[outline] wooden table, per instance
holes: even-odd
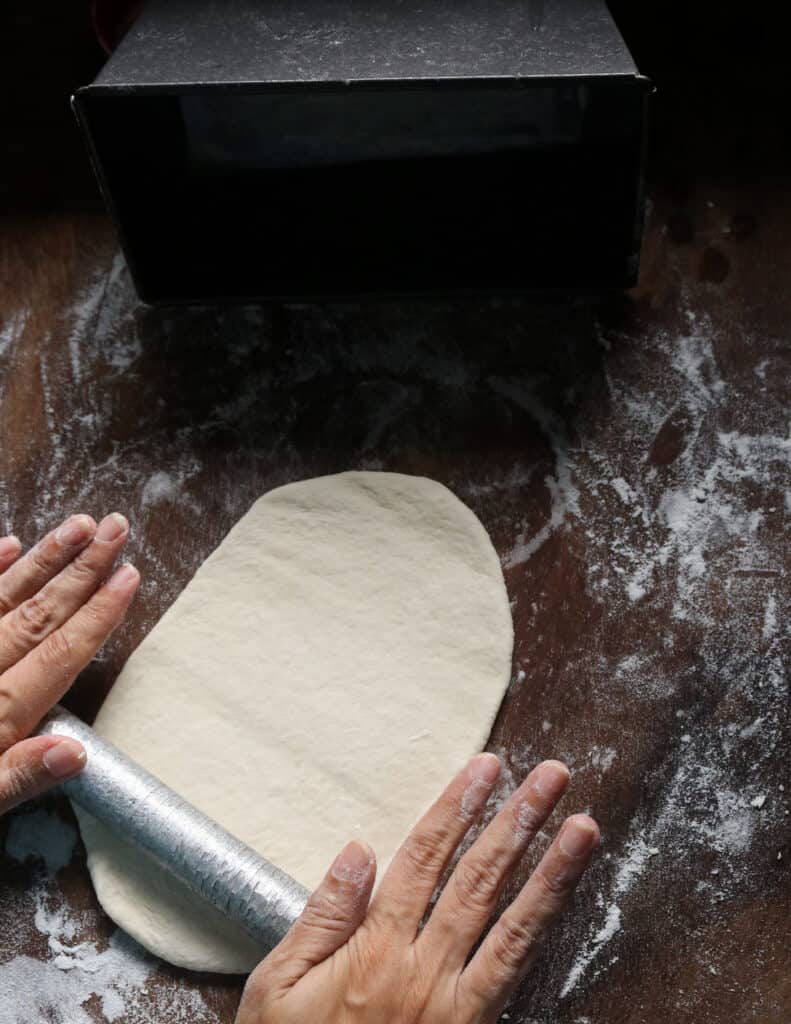
[[[90,719],[125,660],[231,526],[260,494],[283,482],[356,467],[430,475],[451,487],[482,518],[502,558],[516,626],[515,672],[489,745],[504,756],[511,782],[544,756],[562,757],[574,772],[564,811],[587,809],[601,822],[604,845],[570,912],[508,1013],[521,1024],[786,1024],[791,1017],[791,973],[788,969],[791,837],[787,658],[789,465],[789,356],[791,209],[781,123],[741,102],[726,111],[711,92],[670,87],[660,115],[640,285],[628,295],[160,310],[139,306],[105,215],[91,208],[19,212],[4,219],[0,243],[0,532],[14,528],[27,544],[69,512],[123,510],[133,522],[130,555],[144,574],[141,592],[125,624],[74,688],[67,705]],[[98,909],[68,807],[52,799],[0,821],[0,1021],[232,1021],[241,981],[185,973],[143,957]],[[510,888],[525,880],[534,855]]]

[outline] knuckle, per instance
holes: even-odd
[[[70,667],[72,658],[72,644],[71,639],[66,629],[62,628],[50,634],[40,649],[45,670],[47,669],[62,670]]]
[[[0,726],[10,719],[15,705],[15,701],[12,693],[7,686],[2,685],[2,677],[0,677]]]
[[[22,731],[15,722],[14,717],[15,702],[12,694],[4,687],[0,686],[0,754],[8,750],[16,743],[24,737]]]
[[[565,874],[560,870],[556,870],[548,869],[544,866],[539,866],[536,870],[536,874],[537,880],[546,896],[550,898],[555,903],[559,897],[563,897],[568,893],[570,888],[569,881]]]
[[[540,830],[546,819],[546,813],[541,809],[534,806],[529,801],[525,800],[518,805],[515,815],[516,821],[516,833],[526,836],[533,836]]]
[[[476,856],[465,855],[459,862],[453,875],[454,892],[462,906],[475,910],[485,910],[491,907],[496,900],[502,881],[502,873],[497,863],[489,857],[480,855]]]
[[[33,547],[28,553],[27,560],[29,565],[34,571],[35,575],[46,575],[50,574],[55,566],[55,559],[52,553],[51,547],[45,540]]]
[[[434,831],[421,830],[413,833],[408,837],[403,847],[403,852],[408,866],[412,874],[419,880],[434,880],[443,866],[445,859],[444,852],[445,836]]]
[[[382,974],[377,963],[375,972],[369,968],[374,965],[366,963],[364,967],[350,972],[342,993],[342,1004],[348,1018],[352,1020],[365,1020],[374,1008],[371,1004],[376,1001],[377,993],[371,979],[378,978],[381,982]],[[405,1019],[412,1020],[411,1016]]]
[[[15,806],[33,795],[36,790],[36,782],[35,773],[24,763],[11,764],[0,777],[0,804],[7,806]]]
[[[524,921],[506,912],[502,916],[492,932],[492,952],[496,962],[509,974],[519,970],[530,952],[540,943],[541,934],[531,922]]]
[[[95,595],[92,600],[85,604],[82,608],[80,614],[87,627],[86,631],[92,636],[103,635],[109,631],[114,624],[116,613],[114,606],[107,597],[100,595]]]
[[[0,754],[7,751],[24,737],[21,731],[10,721],[4,720],[0,720]]]
[[[87,554],[77,558],[68,568],[68,575],[77,583],[83,585],[94,585],[98,584],[100,577],[100,573],[97,567],[90,562]]]
[[[344,932],[348,926],[348,916],[339,902],[326,892],[318,891],[311,896],[302,913],[301,918],[303,924],[312,929],[320,929],[327,932],[335,933]]]
[[[40,592],[19,606],[17,612],[19,629],[24,639],[37,643],[41,641],[51,630],[55,621],[55,610],[49,597],[45,592]]]
[[[354,983],[347,986],[344,990],[342,996],[344,1009],[351,1019],[364,1019],[366,1014],[370,1012],[373,999],[371,992],[364,984]]]

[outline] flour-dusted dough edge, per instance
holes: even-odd
[[[485,744],[510,677],[513,639],[509,602],[499,560],[487,533],[473,512],[443,485],[424,477],[410,477],[399,474],[360,472],[297,482],[272,490],[257,501],[195,573],[192,580],[133,654],[96,720],[95,729],[151,769],[146,750],[138,750],[136,742],[125,743],[124,728],[119,726],[113,711],[135,666],[161,654],[160,638],[178,627],[182,617],[194,615],[187,595],[208,579],[213,587],[215,568],[230,560],[227,553],[248,548],[257,523],[284,511],[301,513],[306,496],[308,510],[321,511],[322,501],[310,502],[315,492],[325,489],[368,499],[388,515],[411,507],[410,527],[421,522],[430,540],[445,556],[449,550],[459,558],[457,570],[489,589],[486,617],[497,624],[499,635],[491,639],[492,666],[488,669],[495,680],[496,694],[476,708],[475,721],[467,723],[458,760],[471,755]],[[77,811],[88,854],[88,865],[100,902],[111,917],[147,949],[178,965],[193,969],[235,973],[248,972],[261,955],[246,936],[210,908],[199,907],[185,888],[152,863],[141,873],[139,855],[88,816]],[[190,919],[190,927],[179,935],[162,911],[165,907]],[[207,808],[201,808],[235,832],[234,824],[222,819],[223,808]],[[310,833],[302,829],[299,841],[310,842]],[[181,787],[186,797],[201,805],[201,801]],[[260,592],[267,601],[266,580]]]
[[[226,917],[209,905],[200,905],[201,921],[213,938],[207,941],[203,930],[196,931],[190,945],[179,950],[173,948],[165,938],[160,945],[156,938],[161,932],[161,907],[151,903],[151,889],[179,907],[186,917],[195,909],[196,899],[189,889],[152,862],[144,876],[138,871],[142,852],[118,836],[112,836],[100,822],[77,805],[73,805],[87,853],[87,864],[97,898],[104,911],[137,942],[152,953],[180,967],[195,971],[228,974],[248,974],[266,953]],[[138,913],[131,915],[115,912],[120,900],[126,906],[135,905]]]

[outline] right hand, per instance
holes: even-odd
[[[532,965],[552,924],[564,909],[600,838],[595,822],[584,814],[569,817],[518,896],[494,923],[473,957],[469,958],[496,907],[508,877],[566,789],[570,777],[565,765],[553,760],[537,766],[457,864],[424,927],[420,925],[452,855],[493,791],[501,765],[493,754],[475,756],[413,830],[393,860],[370,906],[375,870],[373,851],[356,841],[343,850],[287,935],[249,978],[238,1013],[238,1024],[493,1024]]]
[[[0,538],[0,815],[25,800],[37,796],[81,771],[86,761],[85,749],[74,739],[57,736],[26,737],[64,693],[122,619],[140,581],[139,573],[131,565],[123,565],[107,578],[129,534],[129,524],[124,517],[116,513],[106,517],[99,526],[87,515],[74,515],[22,557],[19,541],[12,537]]]

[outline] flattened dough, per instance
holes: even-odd
[[[510,677],[514,629],[498,556],[478,518],[445,487],[426,478],[361,471],[286,485],[263,496],[230,532],[126,664],[97,718],[96,730],[254,848],[313,889],[342,845],[353,836],[367,839],[377,852],[381,874],[410,827],[467,759],[484,745]],[[262,956],[245,935],[84,813],[78,813],[96,893],[107,914],[149,950],[178,965],[201,970],[246,973]]]

